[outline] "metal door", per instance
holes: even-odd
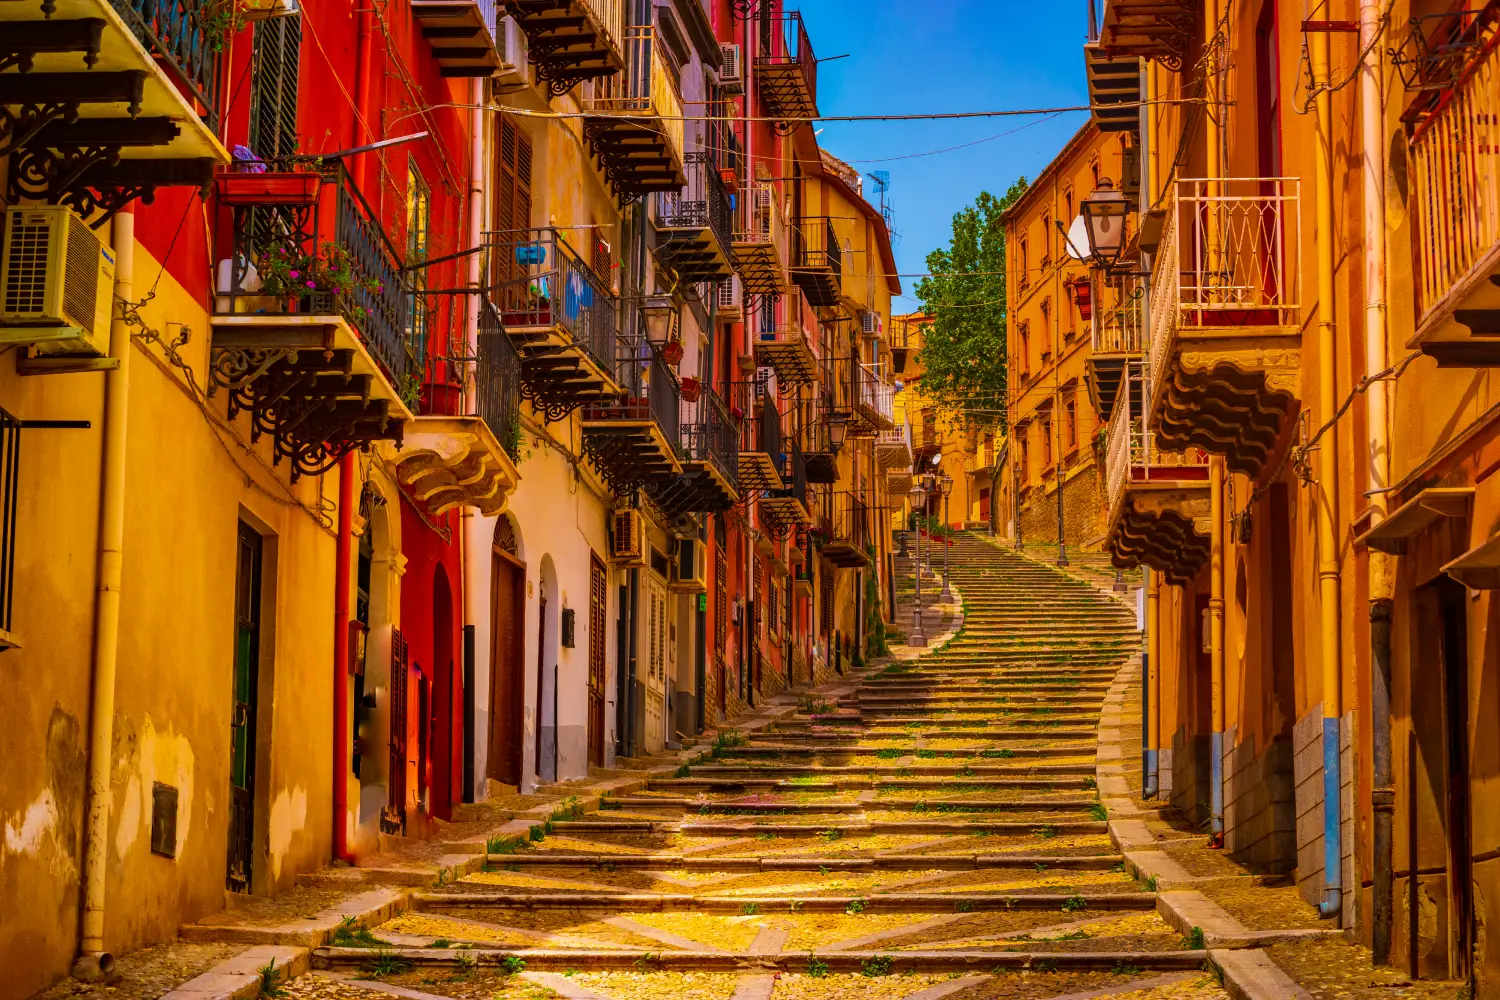
[[[605,635],[607,626],[606,615],[606,572],[603,563],[596,557],[591,557],[590,609],[588,623],[589,637],[588,714],[587,718],[589,755],[590,763],[601,767],[604,763],[604,745],[606,662]]]
[[[251,886],[254,832],[254,769],[256,754],[256,740],[262,546],[261,536],[243,522],[239,524],[235,604],[235,626],[233,696],[231,723],[231,769],[230,810],[226,886],[231,891],[249,893]]]

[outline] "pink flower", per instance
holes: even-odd
[[[293,279],[300,277],[300,272],[296,270],[289,271],[289,277]]]
[[[312,289],[316,287],[315,281],[311,280],[307,280],[305,284],[307,288]]]

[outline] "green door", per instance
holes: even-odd
[[[231,722],[231,804],[226,883],[229,891],[250,892],[254,833],[254,779],[256,716],[258,676],[262,537],[242,521],[238,526],[233,695]]]

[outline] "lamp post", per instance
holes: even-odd
[[[1128,203],[1123,192],[1117,190],[1109,179],[1101,178],[1095,191],[1082,201],[1080,207],[1088,242],[1091,262],[1099,266],[1108,266],[1118,259],[1124,247],[1125,222],[1128,212]]]
[[[827,423],[829,438],[830,450],[835,456],[839,453],[847,437],[848,427],[848,414],[841,412],[828,414]]]
[[[919,531],[916,539],[915,560],[914,558],[916,587],[912,626],[908,639],[908,645],[921,648],[928,644],[923,628],[921,600],[922,567],[921,558],[921,536]],[[909,496],[914,510],[925,505],[927,494],[925,488],[920,481],[910,491]]]
[[[953,488],[953,479],[948,473],[943,473],[938,477],[937,484],[943,507],[943,521],[946,528],[949,518],[949,498]],[[953,599],[950,582],[949,561],[949,550],[950,546],[944,538],[944,568],[943,589],[938,599],[943,603],[951,603]]]

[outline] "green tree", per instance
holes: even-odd
[[[1002,215],[1026,190],[1029,182],[1023,177],[1011,185],[1002,199],[982,191],[974,203],[953,216],[951,245],[932,251],[925,260],[932,276],[919,281],[915,291],[925,310],[935,318],[923,331],[924,340],[919,356],[924,372],[921,378],[922,394],[945,408],[968,415],[982,424],[1006,428],[1007,387],[1005,241]]]

